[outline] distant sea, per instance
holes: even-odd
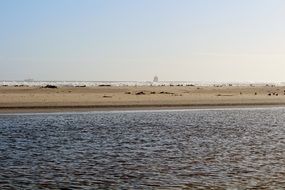
[[[182,86],[191,85],[207,86],[218,85],[227,85],[231,84],[235,86],[246,86],[251,85],[260,86],[269,85],[284,86],[285,84],[284,82],[280,83],[261,83],[241,82],[237,83],[237,82],[210,82],[188,81],[162,81],[158,82],[146,81],[0,81],[0,86],[37,86],[52,85],[69,87],[82,86],[86,86],[88,87],[104,85],[117,86],[163,86],[163,85],[167,86],[174,85],[174,86],[179,85],[184,85]]]

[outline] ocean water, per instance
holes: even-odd
[[[211,86],[216,84],[223,85],[228,85],[229,83],[215,82],[210,82],[188,81],[161,81],[157,82],[145,81],[0,81],[0,86],[36,86],[34,87],[49,85],[55,85],[60,87],[64,86],[65,87],[69,87],[82,86],[93,87],[102,85],[119,86],[159,86],[163,85],[167,86],[172,85],[181,85],[185,86],[188,85],[207,86]],[[241,82],[239,83],[231,82],[230,83],[231,84],[235,86],[248,86],[251,84],[257,86],[273,85],[278,86],[284,86],[285,84],[285,83],[261,83]]]
[[[202,110],[134,111],[76,113],[39,114],[0,115],[0,189],[252,189],[283,189],[285,185],[285,108],[262,108],[258,109],[224,109]]]

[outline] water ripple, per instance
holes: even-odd
[[[22,115],[0,116],[0,189],[263,189],[282,189],[285,185],[285,109],[279,108],[271,108],[269,109],[240,109],[183,111],[117,112],[108,113],[108,112],[68,114]]]

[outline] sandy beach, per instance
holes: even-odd
[[[220,107],[223,106],[227,107],[240,106],[281,106],[285,105],[285,97],[284,93],[285,87],[265,86],[260,86],[256,87],[252,86],[176,86],[143,86],[137,87],[133,86],[119,87],[106,86],[100,87],[59,87],[54,89],[38,87],[2,87],[0,89],[0,112],[23,112],[28,111],[37,112],[85,110],[120,109],[126,109],[165,108],[169,107],[174,108]]]

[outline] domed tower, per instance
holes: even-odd
[[[156,75],[153,80],[153,82],[158,82],[158,77]]]

